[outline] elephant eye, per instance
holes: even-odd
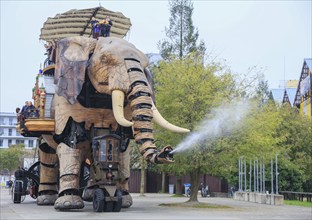
[[[129,68],[127,71],[128,73],[134,71],[142,72],[143,74],[143,71],[139,68]]]

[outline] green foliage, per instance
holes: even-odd
[[[266,164],[277,154],[279,155],[280,167],[280,176],[279,180],[280,190],[300,190],[309,191],[312,187],[312,121],[301,116],[296,109],[288,106],[279,106],[275,105],[268,90],[268,84],[263,75],[264,70],[256,67],[250,67],[245,75],[235,75],[227,68],[219,63],[211,62],[204,63],[205,44],[201,42],[197,47],[198,31],[194,27],[192,22],[193,4],[188,0],[169,0],[171,14],[169,28],[166,28],[166,35],[168,39],[160,41],[158,45],[161,55],[166,61],[153,68],[157,107],[164,117],[171,123],[197,131],[199,122],[206,118],[210,111],[222,103],[226,103],[242,97],[247,100],[246,108],[250,108],[249,113],[243,123],[238,125],[234,131],[212,141],[203,141],[191,150],[175,155],[175,164],[159,166],[160,170],[173,173],[177,176],[198,172],[202,174],[207,173],[225,178],[231,184],[237,184],[237,174],[238,170],[237,163],[239,157],[244,156],[247,160],[258,158]],[[177,145],[187,136],[165,131],[156,126],[154,130],[156,139],[173,146]]]
[[[243,155],[249,159],[255,156],[269,160],[275,153],[279,150],[276,148],[281,141],[280,138],[276,134],[276,129],[281,122],[281,120],[279,116],[279,112],[273,104],[269,103],[261,108],[252,108],[244,123],[242,131],[240,134],[240,139],[236,144],[239,153],[241,157]]]
[[[197,47],[197,41],[199,36],[198,31],[194,26],[192,21],[193,7],[193,3],[189,0],[169,0],[170,15],[169,24],[169,28],[165,28],[166,35],[168,39],[164,39],[158,43],[158,47],[160,50],[161,56],[166,60],[179,57],[180,59],[185,58],[188,54],[193,53],[198,53],[202,55],[205,53],[205,44],[201,41]]]
[[[282,142],[279,147],[283,149],[282,159],[289,161],[285,167],[286,173],[284,179],[288,184],[282,184],[282,186],[286,188],[281,188],[281,190],[287,190],[298,191],[302,190],[311,192],[312,184],[312,139],[311,135],[312,131],[312,121],[305,116],[299,115],[297,108],[292,108],[287,105],[282,106],[280,111],[281,113],[282,122],[277,129],[278,136],[282,137]],[[301,185],[298,185],[298,180]]]
[[[265,164],[269,164],[271,159],[274,159],[276,153],[278,154],[279,174],[279,191],[311,191],[311,184],[312,180],[311,173],[311,157],[312,159],[311,150],[312,146],[311,139],[311,121],[306,117],[301,116],[298,112],[296,108],[292,108],[288,105],[282,106],[276,106],[273,102],[268,102],[264,105],[260,105],[258,109],[253,109],[248,116],[242,128],[222,143],[223,145],[227,143],[232,146],[231,151],[227,158],[227,162],[232,165],[232,169],[224,170],[220,169],[220,174],[226,178],[232,184],[237,182],[237,160],[239,156],[243,156],[248,160],[257,157],[262,160]]]
[[[229,182],[233,183],[237,183],[237,158],[242,155],[248,160],[254,157],[261,158],[265,164],[269,164],[271,159],[274,159],[275,154],[278,154],[279,170],[279,191],[310,191],[311,187],[309,184],[312,180],[311,175],[311,150],[312,146],[311,141],[311,121],[299,114],[296,108],[292,108],[287,105],[280,107],[271,102],[268,102],[264,105],[251,111],[240,131],[236,132],[236,137],[233,135],[226,140],[232,145],[232,150],[227,160],[233,167],[228,174],[220,172],[221,175],[226,177]],[[230,156],[232,154],[232,160]]]
[[[155,79],[155,84],[157,103],[161,103],[158,108],[163,113],[170,118],[173,122],[194,130],[195,125],[205,117],[209,109],[218,105],[227,94],[227,83],[229,83],[229,73],[225,73],[220,77],[216,75],[217,72],[221,72],[223,68],[219,63],[213,63],[206,66],[197,60],[190,58],[183,60],[175,60],[169,63],[161,62],[159,68],[154,68]]]
[[[303,201],[295,200],[284,200],[284,204],[287,205],[301,206],[304,207],[311,207],[312,209],[312,202]]]
[[[140,169],[141,167],[141,159],[142,155],[140,153],[139,149],[139,145],[134,142],[136,141],[132,140],[131,140],[128,147],[131,149],[130,152],[130,165],[131,169]]]
[[[279,191],[287,191],[302,192],[303,190],[303,180],[304,174],[302,170],[294,163],[286,158],[280,156],[278,162],[278,169],[279,177],[278,175],[279,181]]]
[[[268,82],[267,80],[261,79],[258,83],[256,90],[256,98],[262,102],[260,103],[264,103],[269,99],[269,95],[270,95]]]
[[[200,143],[197,147],[182,153],[175,154],[175,164],[160,166],[162,170],[180,176],[198,171],[202,174],[207,173],[225,178],[231,184],[237,184],[237,161],[240,156],[244,156],[248,161],[257,157],[267,164],[278,154],[280,167],[280,174],[279,178],[280,190],[305,191],[310,191],[312,182],[312,174],[311,170],[312,164],[312,125],[311,120],[300,115],[296,109],[289,106],[278,106],[270,101],[264,102],[268,95],[267,84],[260,74],[253,75],[253,79],[245,80],[238,80],[229,70],[218,63],[212,63],[205,65],[198,59],[189,57],[182,60],[173,60],[169,62],[161,62],[158,68],[154,68],[157,105],[158,109],[167,120],[174,124],[196,131],[198,127],[198,123],[205,118],[210,111],[221,104],[240,96],[249,97],[249,102],[246,103],[246,108],[249,108],[249,112],[242,124],[237,125],[234,131],[213,141],[207,141]],[[155,138],[176,147],[186,135],[175,134],[155,127]],[[254,86],[254,93],[251,89],[253,82],[258,82],[258,86]]]
[[[157,106],[159,110],[171,123],[194,130],[198,129],[197,126],[199,122],[205,118],[209,110],[217,106],[222,102],[228,101],[233,91],[235,81],[230,72],[223,66],[219,63],[212,63],[205,65],[199,60],[192,58],[187,58],[183,60],[174,60],[169,63],[165,62],[161,62],[159,67],[153,69],[155,77],[155,86],[157,102]],[[175,163],[165,167],[166,171],[175,173],[177,176],[192,172],[195,169],[199,169],[201,173],[208,172],[213,172],[214,165],[214,161],[219,161],[218,156],[216,156],[212,147],[209,146],[215,143],[204,143],[200,146],[203,150],[194,150],[181,154],[175,155]],[[155,132],[155,136],[164,143],[168,143],[175,147],[186,135],[176,134],[162,130],[156,127]]]
[[[17,169],[18,167],[22,165],[23,159],[26,154],[27,156],[27,153],[25,149],[23,144],[19,144],[21,145],[12,145],[7,149],[1,149],[0,152],[0,164],[1,170],[6,169],[10,170],[8,171],[13,171]]]

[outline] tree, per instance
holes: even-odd
[[[205,118],[210,109],[217,106],[222,102],[226,102],[230,100],[235,82],[229,70],[219,63],[210,63],[206,65],[202,62],[203,59],[196,59],[196,57],[188,57],[182,60],[177,59],[170,62],[161,62],[158,68],[154,68],[155,82],[155,86],[157,105],[161,113],[173,123],[193,130],[197,130],[197,124]],[[177,177],[189,173],[191,176],[192,190],[191,201],[197,201],[197,191],[199,184],[199,175],[208,172],[212,172],[212,167],[210,162],[215,160],[213,151],[206,150],[204,151],[191,150],[185,153],[176,155],[176,162],[166,167],[166,171],[174,173]],[[174,134],[155,128],[155,136],[165,143],[169,143],[174,146],[180,142],[183,136],[179,134]],[[209,149],[209,145],[214,143],[202,143],[197,147],[202,148]]]
[[[0,166],[1,170],[6,169],[10,170],[8,171],[13,171],[17,169],[20,166],[22,166],[24,157],[30,154],[30,153],[26,151],[23,144],[19,144],[21,145],[12,145],[7,149],[1,149],[0,152]]]
[[[144,196],[145,190],[146,175],[146,170],[147,164],[143,156],[140,154],[139,145],[134,142],[136,141],[131,141],[128,147],[131,147],[130,158],[131,158],[130,163],[130,169],[140,169],[141,173],[140,178],[140,196]]]
[[[280,176],[279,181],[281,186],[280,189],[282,191],[303,191],[310,192],[312,187],[312,174],[311,170],[312,164],[312,121],[308,117],[301,115],[296,107],[292,107],[286,104],[280,107],[280,117],[282,118],[282,122],[277,129],[277,135],[283,138],[279,148],[284,148],[283,154],[280,154],[281,161],[280,168]]]
[[[269,94],[270,96],[268,81],[263,79],[260,79],[258,82],[258,84],[256,88],[256,98],[259,99],[262,104],[268,101],[269,99]]]
[[[226,169],[219,169],[219,175],[224,176],[230,184],[237,185],[237,175],[238,171],[237,164],[237,160],[241,155],[248,160],[256,157],[260,159],[266,164],[270,164],[270,160],[275,158],[275,154],[278,154],[279,178],[279,191],[310,191],[312,179],[311,171],[312,151],[312,136],[311,138],[312,125],[311,121],[307,118],[299,114],[297,109],[286,105],[279,106],[270,101],[264,104],[259,107],[259,100],[253,99],[255,106],[247,117],[242,128],[233,134],[223,139],[221,145],[224,149],[230,149],[229,155],[223,150],[223,155],[222,159],[226,158],[227,164],[222,167]],[[228,148],[226,146],[232,146]]]
[[[258,72],[251,69],[250,72],[255,74],[250,74],[247,79],[239,78],[232,74],[228,68],[218,63],[212,62],[205,64],[195,57],[188,57],[182,60],[172,60],[169,62],[161,62],[159,66],[153,70],[155,74],[155,88],[158,108],[166,118],[173,123],[181,126],[189,128],[194,132],[200,131],[199,122],[205,119],[208,120],[208,128],[217,129],[218,126],[225,131],[216,138],[203,138],[195,144],[189,143],[193,148],[182,153],[175,154],[175,163],[161,168],[178,176],[189,174],[191,178],[191,189],[192,193],[190,201],[197,201],[197,193],[200,175],[208,173],[216,176],[223,177],[230,181],[234,185],[236,182],[235,175],[237,175],[237,159],[243,155],[247,158],[252,158],[256,155],[267,160],[269,160],[273,154],[282,152],[283,148],[278,148],[284,137],[278,135],[277,129],[281,123],[280,113],[277,107],[272,103],[263,104],[259,106],[262,100],[263,95],[258,95],[257,91],[256,83],[262,80],[261,76]],[[168,142],[174,146],[181,145],[181,141],[185,136],[160,130],[156,127],[155,131],[157,139],[161,139],[164,142]],[[251,101],[242,103],[240,109],[233,107],[215,108],[229,102],[236,102],[235,98],[243,98]],[[224,124],[225,128],[219,126],[217,121],[213,121],[215,111],[221,115],[228,114],[227,120]],[[231,119],[237,117],[236,112],[242,112],[241,116],[245,117],[244,121],[236,121]],[[226,127],[231,127],[233,124],[237,124],[235,128],[228,132]]]
[[[169,39],[164,39],[158,42],[158,47],[160,51],[161,56],[166,60],[179,57],[181,59],[187,56],[192,53],[197,53],[203,55],[205,52],[205,45],[203,41],[202,41],[197,45],[198,38],[199,36],[197,28],[194,27],[192,19],[193,9],[193,3],[189,0],[169,0],[169,4],[171,17],[169,19],[169,28],[165,27],[166,37]]]

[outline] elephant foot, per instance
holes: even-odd
[[[54,205],[55,201],[57,200],[58,196],[57,194],[45,194],[47,195],[42,195],[38,196],[37,201],[37,205]]]
[[[122,194],[122,208],[128,208],[132,206],[133,202],[131,195],[127,192],[129,191],[123,191]]]
[[[59,210],[76,209],[80,209],[84,208],[84,203],[80,196],[74,195],[65,195],[61,197],[60,197],[55,201],[54,208]]]

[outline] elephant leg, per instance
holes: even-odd
[[[81,160],[81,150],[72,148],[61,142],[57,148],[57,154],[59,158],[59,165],[60,177],[59,184],[60,182],[59,189],[59,198],[55,201],[54,208],[59,210],[72,209],[83,209],[84,205],[83,201],[79,195],[79,183]]]
[[[40,169],[40,176],[39,195],[37,199],[37,204],[40,205],[54,205],[54,203],[57,198],[57,181],[58,173],[57,160],[57,156],[55,150],[52,148],[46,143],[42,143],[39,147]]]
[[[129,146],[128,146],[126,151],[120,154],[119,173],[120,179],[118,185],[122,192],[122,207],[125,208],[129,208],[133,203],[133,201],[131,196],[129,193],[129,187],[130,169],[130,152],[131,150]]]

